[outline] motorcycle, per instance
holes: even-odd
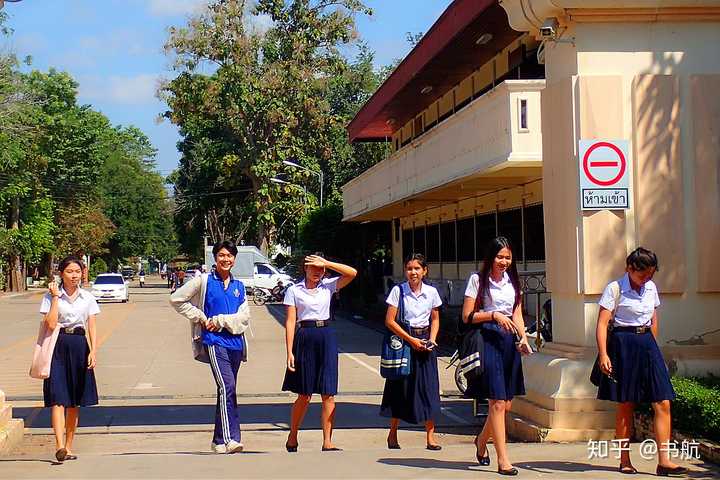
[[[266,303],[271,302],[275,303],[283,301],[286,292],[289,287],[293,285],[292,281],[287,284],[280,284],[271,290],[263,287],[254,287],[252,291],[253,303],[258,306],[262,306]]]

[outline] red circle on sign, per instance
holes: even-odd
[[[586,152],[583,159],[583,169],[588,179],[594,183],[601,186],[610,186],[614,184],[623,177],[626,169],[626,160],[621,150],[615,145],[608,142],[598,142],[589,147]],[[618,155],[620,162],[620,169],[618,174],[613,178],[609,180],[601,180],[595,177],[590,171],[588,162],[591,154],[596,148],[606,147],[612,150]]]

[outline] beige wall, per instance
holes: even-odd
[[[557,341],[593,347],[597,297],[606,283],[622,272],[625,254],[640,243],[659,252],[661,269],[655,279],[663,295],[661,341],[687,342],[692,336],[719,328],[720,286],[717,273],[720,260],[714,252],[720,242],[720,184],[717,180],[718,139],[720,59],[714,48],[720,43],[719,23],[691,23],[573,23],[564,36],[575,40],[575,45],[546,43],[547,88],[543,93],[544,180],[546,215],[546,238],[549,281],[555,297],[563,295],[563,302],[556,302],[555,323],[564,325],[557,334]],[[595,212],[581,214],[578,207],[577,165],[577,141],[581,138],[626,138],[632,143],[631,181],[633,186],[632,208],[626,212]],[[720,334],[704,336],[707,343],[720,344]],[[570,173],[561,169],[572,164]]]
[[[404,148],[369,169],[361,175],[343,186],[344,217],[349,220],[365,212],[371,211],[471,175],[514,166],[523,167],[541,164],[542,138],[540,124],[540,91],[545,84],[542,80],[519,80],[505,82],[476,100],[456,114]],[[519,98],[528,100],[529,129],[525,132],[520,132],[517,126]]]
[[[508,54],[523,45],[529,50],[535,49],[539,42],[526,33],[501,50],[488,62],[468,76],[419,114],[424,118],[424,125],[430,124],[438,119],[438,115],[453,114],[455,106],[478,94],[487,87],[496,83],[496,79],[508,73]],[[412,119],[404,125],[397,125],[392,137],[392,151],[400,150],[402,143],[410,139],[407,132],[412,132]],[[413,132],[417,136],[423,132]]]

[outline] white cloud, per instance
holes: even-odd
[[[148,6],[150,11],[153,15],[160,16],[166,16],[185,15],[199,12],[203,7],[207,5],[208,0],[148,0]]]
[[[132,76],[122,76],[114,75],[106,77],[92,76],[79,77],[79,94],[81,101],[91,103],[109,103],[121,105],[142,105],[158,101],[155,96],[159,83],[159,76],[155,74],[140,74]]]

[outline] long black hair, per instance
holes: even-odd
[[[486,247],[482,268],[478,274],[479,279],[478,295],[481,303],[486,295],[491,297],[489,286],[489,277],[496,257],[499,251],[506,247],[512,254],[513,250],[510,241],[502,235],[491,240]],[[519,305],[521,297],[521,289],[519,276],[516,265],[514,257],[507,271],[510,281],[515,290],[515,300],[513,310]]]
[[[59,265],[58,270],[60,274],[60,286],[62,286],[62,274],[67,267],[72,264],[77,264],[80,268],[82,273],[85,269],[85,266],[80,258],[74,255],[69,255],[61,260]]]

